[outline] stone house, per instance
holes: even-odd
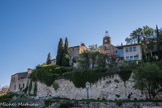
[[[118,47],[117,54],[119,57],[123,57],[124,59],[124,60],[128,61],[137,60],[142,60],[142,48],[140,44],[132,44],[130,45],[118,46],[117,49]]]
[[[3,87],[1,91],[0,89],[0,96],[2,96],[6,94],[7,94],[9,88],[7,87]]]
[[[69,64],[72,65],[73,63],[73,61],[74,57],[78,57],[79,55],[80,54],[89,49],[84,45],[86,44],[82,43],[81,45],[75,46],[69,48]]]
[[[52,59],[51,62],[52,65],[56,65],[56,59]]]
[[[24,90],[27,86],[29,81],[29,77],[32,72],[32,69],[28,68],[27,72],[25,72],[17,73],[11,76],[10,87],[9,88],[9,92],[18,92]]]

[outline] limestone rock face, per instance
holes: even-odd
[[[146,98],[144,94],[141,94],[141,91],[137,90],[136,91],[133,87],[134,84],[131,77],[124,85],[124,83],[117,74],[113,76],[109,77],[106,77],[100,80],[96,83],[95,84],[91,84],[89,91],[89,98],[98,99],[106,99],[110,100],[121,99],[144,99]],[[86,99],[87,97],[87,92],[86,88],[76,88],[72,82],[68,80],[62,79],[57,80],[56,81],[59,85],[59,87],[56,91],[53,87],[53,86],[48,87],[48,86],[42,83],[38,82],[37,83],[37,97],[58,97],[74,99]]]

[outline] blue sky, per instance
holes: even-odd
[[[96,44],[101,45],[106,30],[108,30],[109,34],[112,38],[113,45],[120,45],[121,43],[125,43],[125,38],[134,30],[145,25],[155,28],[156,24],[160,27],[162,27],[162,0],[0,0],[0,86],[9,85],[10,81],[10,76],[18,72],[25,72],[29,67],[34,69],[36,65],[44,63],[46,61],[47,55],[50,52],[53,59],[56,55],[58,42],[61,36],[64,40],[67,36],[69,41],[69,46],[79,45],[83,41],[87,46],[89,45]]]

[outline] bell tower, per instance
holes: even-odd
[[[103,39],[103,45],[106,44],[112,45],[111,44],[111,38],[108,33],[108,31],[105,32],[105,37]]]

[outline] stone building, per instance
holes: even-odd
[[[74,56],[75,57],[78,57],[79,55],[80,54],[89,49],[84,45],[86,44],[82,43],[81,45],[75,46],[69,48],[69,64],[72,65],[73,61]]]
[[[105,36],[103,39],[103,46],[102,44],[99,48],[100,52],[108,55],[109,56],[117,56],[117,49],[113,44],[112,46],[111,38],[108,34],[108,31],[106,31]]]
[[[7,94],[9,88],[7,87],[3,87],[1,91],[0,89],[0,96],[2,96],[6,94]]]
[[[52,59],[51,62],[52,65],[56,65],[56,59]]]
[[[141,60],[142,58],[142,49],[140,44],[132,44],[130,45],[118,46],[117,49],[118,47],[117,54],[119,57],[122,57],[125,58],[123,59],[127,61],[131,60],[129,61],[136,60]]]
[[[17,73],[11,76],[11,80],[9,90],[9,92],[18,92],[24,90],[28,84],[29,80],[29,77],[32,72],[32,69],[28,68],[27,72],[25,72]]]

